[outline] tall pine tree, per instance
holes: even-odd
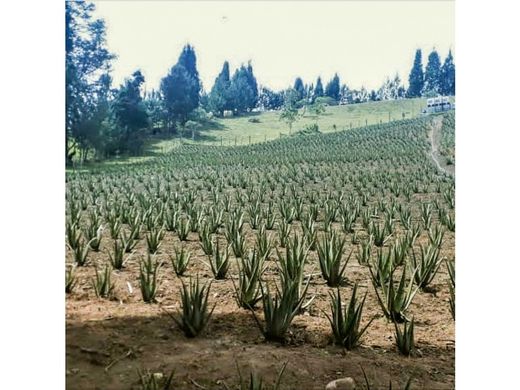
[[[315,88],[314,89],[314,98],[321,97],[322,97],[324,93],[321,77],[318,77]]]
[[[200,98],[201,85],[196,65],[196,56],[193,47],[188,44],[183,49],[176,64],[171,69],[168,75],[162,79],[160,87],[167,116],[167,124],[168,128],[174,127],[177,120],[182,126],[186,122],[190,113],[199,106]]]
[[[415,55],[414,63],[409,76],[409,87],[407,92],[407,96],[411,98],[420,97],[424,86],[424,76],[422,62],[422,54],[421,49],[417,49]]]
[[[452,54],[450,50],[447,56],[441,69],[441,93],[444,95],[455,95],[455,66]]]
[[[209,95],[209,105],[211,110],[216,114],[222,114],[224,110],[229,110],[233,109],[233,103],[230,96],[230,88],[231,84],[229,68],[229,63],[225,60],[221,71],[217,77]]]
[[[296,93],[298,101],[299,100],[303,99],[305,96],[305,87],[303,82],[301,78],[299,77],[298,76],[295,80],[293,89]]]
[[[339,77],[336,73],[327,85],[325,91],[325,95],[332,98],[336,101],[339,101],[340,97],[340,82]]]
[[[425,78],[424,85],[422,93],[423,96],[428,96],[430,97],[435,96],[441,93],[441,63],[439,55],[437,51],[433,49],[428,58],[428,63],[425,70]]]

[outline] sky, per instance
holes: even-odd
[[[134,0],[130,1],[96,1],[96,17],[102,17],[106,23],[108,48],[119,57],[113,63],[114,86],[118,86],[137,69],[141,69],[146,79],[146,89],[158,88],[161,79],[176,62],[183,46],[188,43],[194,46],[197,57],[197,67],[205,90],[209,91],[225,60],[229,61],[231,72],[242,63],[251,62],[259,85],[278,90],[291,86],[298,75],[306,83],[315,83],[319,75],[325,84],[337,71],[341,82],[352,88],[378,89],[387,76],[398,74],[406,85],[416,49],[423,50],[423,67],[432,48],[436,48],[443,61],[450,48],[455,58],[455,1],[431,1],[423,0],[391,1],[159,1]]]

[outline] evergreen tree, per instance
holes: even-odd
[[[116,131],[117,147],[120,152],[124,152],[128,151],[134,154],[139,153],[143,144],[142,139],[142,130],[148,126],[148,114],[140,93],[140,86],[146,81],[139,70],[132,74],[132,78],[126,79],[124,85],[121,86],[112,104],[112,111],[116,127]]]
[[[441,84],[440,88],[441,90],[441,94],[446,95],[455,95],[455,66],[452,54],[450,50],[447,56],[441,69]]]
[[[332,98],[336,101],[340,101],[340,82],[339,77],[336,73],[331,80],[327,85],[325,91],[325,95]]]
[[[441,85],[441,65],[440,58],[436,50],[433,49],[428,58],[428,63],[425,70],[425,80],[422,95],[425,96],[435,96],[439,94]]]
[[[411,98],[416,97],[420,97],[424,86],[424,76],[422,62],[422,53],[421,49],[417,49],[415,55],[414,63],[409,76],[409,87],[407,92],[407,96]]]
[[[231,85],[229,67],[229,63],[225,60],[221,71],[217,77],[209,95],[209,106],[212,111],[216,114],[222,114],[224,110],[229,110],[233,109],[233,104],[232,100],[230,96],[230,87]]]
[[[257,81],[254,75],[253,70],[251,63],[252,62],[249,62],[247,68],[247,78],[248,84],[252,93],[251,98],[248,102],[248,107],[249,109],[253,109],[257,105],[258,99],[258,88]]]
[[[190,113],[199,106],[200,99],[201,85],[196,67],[196,56],[193,47],[188,44],[183,49],[176,64],[171,69],[167,76],[162,79],[160,89],[163,96],[163,100],[165,107],[167,126],[170,129],[175,126],[177,120],[182,126],[187,120]]]
[[[318,97],[322,97],[324,94],[323,86],[322,84],[321,77],[318,77],[315,88],[314,87],[314,92],[313,96],[314,98]]]
[[[300,100],[304,99],[306,94],[304,83],[300,77],[297,77],[295,80],[293,88],[297,95],[297,99]]]
[[[256,106],[258,98],[258,92],[256,80],[253,73],[252,67],[249,63],[247,67],[243,65],[238,69],[235,72],[231,80],[230,93],[230,97],[233,103],[232,105],[235,110],[241,113],[246,112]]]

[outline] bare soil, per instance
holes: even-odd
[[[89,266],[77,268],[78,284],[66,300],[66,380],[68,389],[137,389],[137,368],[167,374],[174,370],[174,389],[235,389],[239,381],[237,363],[246,378],[251,370],[262,376],[265,384],[272,384],[284,362],[288,362],[282,381],[282,389],[322,389],[333,379],[350,376],[363,388],[363,367],[374,389],[387,389],[390,379],[394,389],[402,388],[409,377],[413,377],[412,389],[454,389],[454,322],[449,314],[447,272],[444,263],[434,280],[432,292],[418,292],[409,312],[416,320],[416,341],[418,352],[414,357],[402,357],[395,348],[393,324],[383,317],[366,268],[357,264],[354,250],[346,272],[348,281],[340,290],[344,299],[348,301],[354,283],[358,281],[360,293],[368,292],[363,322],[377,316],[362,339],[362,345],[350,352],[332,344],[330,325],[323,312],[329,312],[329,289],[320,275],[316,252],[310,252],[306,273],[314,275],[308,292],[317,296],[309,310],[295,318],[287,341],[284,345],[265,341],[250,312],[237,306],[231,279],[238,276],[235,258],[226,281],[212,281],[210,303],[216,305],[210,325],[202,335],[192,339],[186,338],[166,312],[178,312],[181,281],[174,273],[168,256],[180,243],[174,234],[167,232],[157,256],[164,261],[157,304],[147,304],[142,301],[138,282],[140,257],[146,253],[146,243],[141,240],[122,271],[114,271],[115,292],[112,300],[97,299],[90,281],[95,275],[94,264],[104,264],[112,241],[105,231],[100,252],[91,252]],[[192,259],[184,281],[197,274],[206,282],[213,279],[195,233],[191,233],[187,246],[192,252]],[[442,254],[451,259],[454,255],[454,233],[446,232]],[[266,279],[272,279],[276,271],[274,251],[267,263]],[[255,312],[262,318],[261,303]],[[347,253],[356,246],[348,244]],[[250,241],[253,233],[248,229]],[[427,240],[423,234],[419,240]]]

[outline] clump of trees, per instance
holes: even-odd
[[[225,61],[209,93],[204,92],[197,68],[197,60],[194,47],[189,44],[185,45],[175,63],[161,81],[159,90],[143,91],[145,77],[138,69],[117,88],[112,88],[111,63],[116,57],[106,46],[106,30],[104,21],[93,17],[94,5],[87,2],[66,2],[66,133],[65,154],[67,165],[74,160],[84,161],[91,157],[104,158],[120,154],[141,154],[147,136],[161,132],[184,135],[187,131],[193,139],[197,131],[210,120],[211,115],[223,116],[226,111],[242,114],[255,110],[281,110],[280,119],[286,122],[291,130],[293,124],[299,117],[299,111],[313,113],[317,121],[327,105],[363,103],[369,101],[455,94],[455,67],[451,50],[442,64],[436,49],[429,54],[427,65],[423,71],[421,49],[416,50],[413,66],[408,79],[409,83],[408,89],[404,88],[399,75],[386,79],[379,89],[369,91],[364,87],[358,90],[352,89],[341,83],[337,73],[324,85],[320,76],[315,83],[305,84],[301,77],[296,78],[292,87],[283,91],[274,91],[266,87],[259,87],[250,62],[237,68],[231,77],[229,62]]]
[[[422,57],[422,53],[421,49],[417,49],[415,55],[414,63],[409,76],[409,87],[407,91],[407,97],[429,97],[439,95],[455,95],[455,67],[452,54],[450,50],[443,64],[438,53],[434,48],[429,55],[427,65],[423,72]]]

